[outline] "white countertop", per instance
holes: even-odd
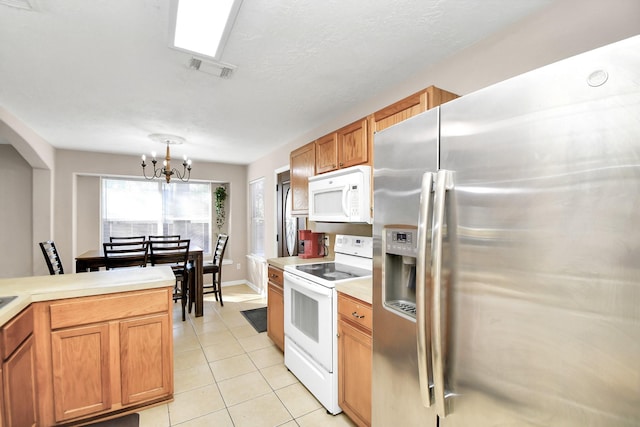
[[[4,324],[33,302],[47,301],[68,298],[107,294],[171,286],[175,283],[175,276],[169,266],[155,266],[157,267],[137,268],[70,274],[0,279],[0,297],[16,295],[16,299],[0,309],[0,326]]]
[[[336,291],[347,294],[362,301],[372,304],[372,277],[366,278],[358,279],[336,284]]]

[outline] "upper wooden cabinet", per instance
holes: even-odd
[[[363,118],[315,141],[316,147],[316,172],[318,174],[352,166],[364,164],[371,164],[372,157],[371,152],[372,149],[368,131],[368,118]]]
[[[380,131],[400,122],[458,97],[458,95],[452,93],[438,88],[433,85],[425,89],[394,103],[374,113],[372,121],[372,132]]]
[[[306,215],[308,212],[308,178],[315,175],[316,149],[315,142],[311,142],[291,152],[290,157],[290,169],[291,173],[290,188],[292,199],[292,215]]]
[[[333,131],[332,133],[321,138],[315,141],[316,151],[316,172],[319,174],[337,169],[338,167],[338,150],[337,133]]]
[[[371,157],[370,155],[371,149],[367,131],[368,127],[368,121],[366,117],[342,128],[337,131],[338,155],[338,168],[344,168],[361,164],[367,164],[371,163]]]
[[[357,165],[373,165],[373,149],[374,133],[380,131],[400,122],[458,97],[459,95],[431,86],[423,90],[407,97],[368,116],[322,137],[291,152],[290,157],[292,208],[292,215],[308,215],[308,178],[315,175]]]

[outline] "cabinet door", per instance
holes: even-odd
[[[339,169],[361,164],[366,164],[370,162],[370,153],[369,140],[367,132],[367,119],[365,118],[342,128],[337,131],[338,152],[339,162]]]
[[[337,133],[334,132],[316,140],[316,173],[318,174],[331,171],[338,169],[338,154]]]
[[[111,404],[109,329],[109,325],[105,323],[96,325],[65,329],[52,332],[51,336],[55,417],[57,422],[106,410],[110,408]]]
[[[284,300],[283,289],[269,282],[268,289],[268,312],[267,317],[268,337],[284,352]]]
[[[170,321],[167,313],[140,318],[120,321],[120,332],[122,405],[128,405],[173,394],[173,375],[172,332],[170,328]]]
[[[438,88],[433,85],[423,90],[413,94],[382,109],[377,111],[373,115],[373,131],[378,132],[403,121],[432,108],[459,97],[450,92]]]
[[[33,337],[29,337],[8,359],[4,362],[2,372],[4,395],[5,423],[1,425],[9,427],[37,426],[37,418],[37,398],[35,372],[35,354],[33,344]]]
[[[371,336],[341,318],[338,323],[338,359],[339,405],[348,416],[359,426],[371,426],[371,388],[372,366],[372,341]]]
[[[293,151],[290,156],[291,179],[292,209],[292,214],[297,215],[304,215],[308,213],[308,178],[315,175],[315,141]]]
[[[426,111],[427,107],[427,99],[425,91],[421,91],[405,98],[374,113],[373,116],[375,132],[383,130],[395,124],[399,123],[420,113]]]

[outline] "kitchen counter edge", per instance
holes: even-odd
[[[45,276],[35,276],[0,279],[0,298],[10,296],[17,296],[15,299],[0,309],[0,328],[32,303],[69,298],[91,296],[165,287],[175,285],[175,277],[169,265],[143,268],[128,269]]]

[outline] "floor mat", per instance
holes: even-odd
[[[267,331],[267,306],[259,308],[241,311],[242,314],[254,328],[258,333]]]

